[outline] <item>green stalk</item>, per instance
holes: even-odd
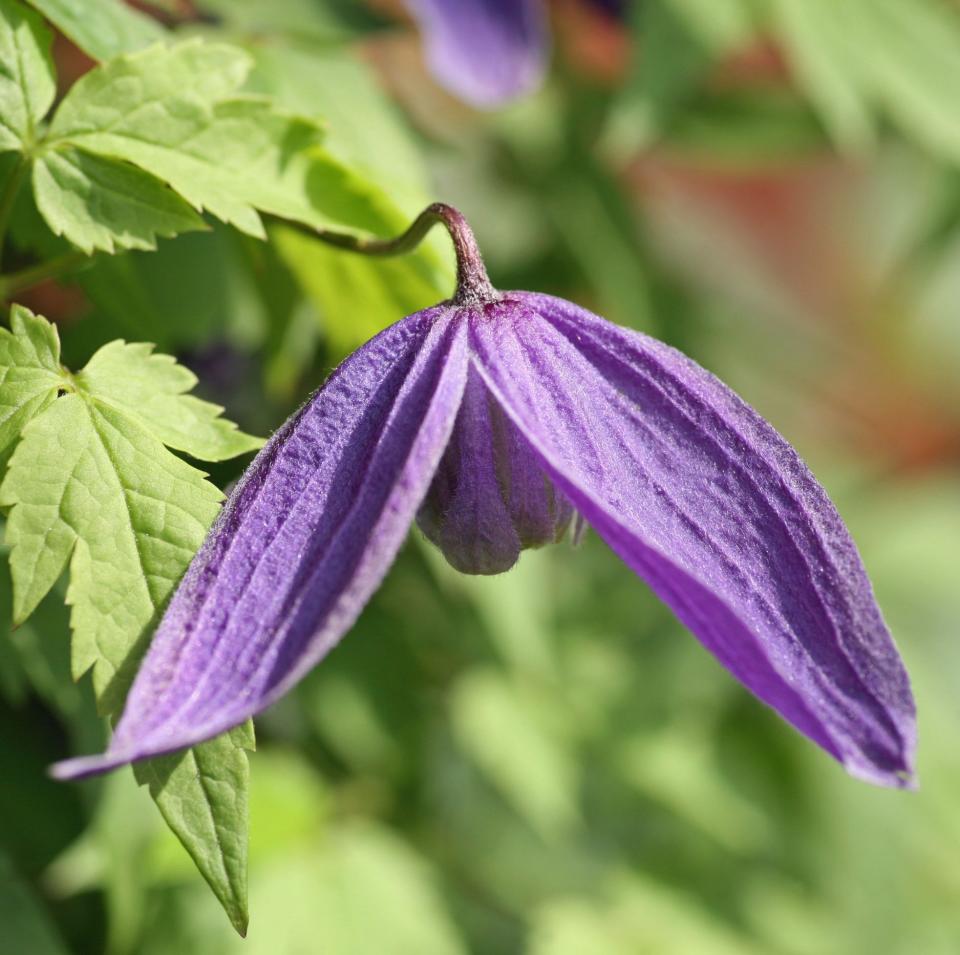
[[[8,177],[0,194],[0,263],[2,258],[9,222],[18,193],[28,168],[27,158],[20,153],[15,166]]]
[[[71,251],[57,257],[6,275],[0,275],[0,300],[7,301],[18,292],[52,278],[58,278],[76,270],[91,260],[91,256],[79,251]]]

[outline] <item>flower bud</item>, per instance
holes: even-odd
[[[516,563],[522,550],[562,540],[575,514],[572,506],[543,470],[529,444],[501,410],[476,372],[471,370],[452,436],[416,520],[421,531],[439,548],[453,567],[462,573],[490,575],[507,571]]]

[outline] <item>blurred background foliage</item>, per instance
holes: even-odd
[[[920,715],[919,793],[882,792],[853,780],[745,693],[597,540],[525,555],[515,572],[493,579],[458,577],[416,533],[351,635],[301,686],[259,720],[251,790],[251,930],[237,939],[214,899],[127,770],[77,787],[48,781],[44,767],[69,751],[94,751],[103,734],[86,681],[69,682],[67,613],[59,593],[0,643],[0,951],[18,955],[234,953],[352,955],[780,953],[784,955],[946,955],[960,951],[960,320],[960,5],[943,0],[559,0],[550,4],[554,68],[542,92],[495,114],[474,113],[442,92],[424,71],[418,39],[397,3],[338,0],[167,0],[143,8],[181,32],[220,36],[251,49],[258,65],[249,86],[328,124],[328,146],[382,188],[369,228],[389,235],[431,198],[455,203],[474,224],[496,285],[557,293],[679,346],[734,386],[802,450],[847,517],[914,680]],[[267,434],[354,348],[383,326],[450,293],[450,258],[442,236],[408,260],[355,259],[278,226],[265,244],[223,227],[161,243],[159,252],[100,257],[71,283],[44,283],[21,300],[59,323],[67,363],[75,366],[112,337],[154,341],[196,370],[203,390],[247,430]],[[46,242],[26,195],[16,213],[14,239],[25,254]],[[55,48],[64,86],[91,64],[62,37]],[[3,562],[0,615],[9,620],[10,591]],[[244,462],[213,466],[222,487]]]

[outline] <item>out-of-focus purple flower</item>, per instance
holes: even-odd
[[[476,107],[491,108],[536,89],[542,81],[548,56],[549,38],[543,0],[406,0],[407,5],[419,24],[424,38],[428,64],[439,81],[455,95]]]
[[[914,706],[907,676],[878,608],[855,545],[824,491],[785,440],[721,382],[679,352],[641,334],[618,327],[566,301],[528,292],[498,293],[490,286],[468,229],[455,210],[438,206],[459,247],[460,281],[456,298],[401,320],[355,352],[265,446],[237,486],[169,606],[138,676],[106,755],[60,763],[54,772],[66,779],[190,746],[232,727],[275,701],[317,664],[350,627],[388,569],[414,520],[457,568],[469,574],[508,570],[523,549],[558,539],[573,520],[585,519],[739,681],[858,777],[887,786],[910,785],[915,739]]]

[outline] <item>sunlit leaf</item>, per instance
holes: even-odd
[[[168,34],[159,23],[121,0],[83,0],[82,4],[74,0],[28,0],[40,12],[58,29],[90,57],[101,60],[142,48],[165,38]]]
[[[62,236],[87,253],[102,250],[110,253],[125,249],[155,249],[157,238],[205,228],[203,221],[186,202],[159,180],[127,163],[68,147],[42,154],[34,164],[32,173],[34,193],[39,210],[54,233]]]
[[[235,424],[221,417],[224,409],[188,394],[197,384],[197,377],[168,355],[155,353],[151,344],[115,341],[101,348],[75,377],[80,389],[117,408],[149,430],[165,444],[201,460],[212,461],[225,460],[259,448],[263,442],[238,430]]]
[[[216,461],[258,444],[218,418],[221,409],[184,395],[195,379],[167,358],[151,354],[151,347],[117,343],[106,346],[75,376],[63,370],[47,379],[47,405],[25,425],[0,490],[0,500],[10,511],[6,532],[14,587],[13,614],[17,623],[27,619],[67,566],[71,577],[66,598],[72,609],[74,677],[91,670],[101,712],[113,714],[119,710],[159,612],[205,535],[222,495],[201,473],[166,449],[165,442]],[[250,725],[187,752],[139,768],[163,814],[196,862],[241,932],[246,922],[246,749],[253,745]],[[53,327],[21,310],[14,335],[22,342],[6,349],[10,360],[23,359],[27,370],[55,363],[58,351]],[[0,402],[13,402],[0,384]]]
[[[248,928],[247,873],[249,767],[246,751],[254,749],[253,724],[249,721],[223,735],[184,752],[135,764],[134,773],[139,783],[147,786],[169,827],[175,832],[224,907],[238,933],[243,936]]]
[[[0,458],[6,457],[28,421],[44,410],[54,399],[63,382],[62,370],[60,366],[60,343],[54,327],[20,306],[13,306],[10,317],[11,331],[0,328]]]
[[[250,51],[255,63],[249,86],[254,91],[271,96],[282,107],[298,115],[324,119],[326,126],[324,146],[329,154],[367,179],[369,189],[378,191],[403,214],[417,213],[429,200],[429,185],[423,161],[411,132],[405,127],[397,110],[377,84],[373,72],[357,56],[334,49],[308,50],[289,44],[253,46]]]
[[[225,45],[188,41],[170,48],[159,46],[114,59],[85,75],[74,85],[57,110],[51,123],[50,144],[54,149],[67,145],[133,163],[171,186],[198,210],[205,210],[253,235],[264,234],[257,209],[312,222],[326,221],[311,203],[311,193],[324,191],[313,179],[315,169],[305,150],[319,140],[319,129],[313,124],[277,113],[267,100],[235,97],[252,64],[242,50]]]
[[[34,141],[37,124],[42,120],[53,101],[56,89],[54,72],[50,54],[51,35],[39,16],[16,0],[0,0],[0,151],[17,150]]]

